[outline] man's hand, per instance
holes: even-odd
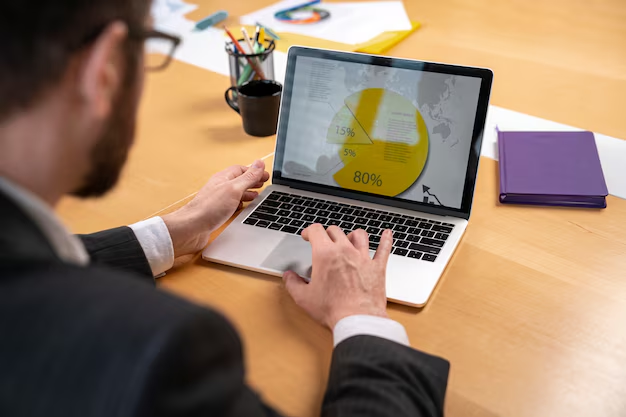
[[[251,190],[262,187],[269,178],[269,173],[265,172],[265,165],[263,161],[257,160],[250,167],[240,166],[232,166],[214,175],[198,193],[191,202],[175,212],[162,216],[171,236],[175,257],[195,253],[201,250],[206,246],[211,232],[215,230],[225,223],[244,202],[251,201],[258,196],[257,192]]]
[[[369,255],[369,236],[364,230],[355,230],[347,236],[338,226],[332,226],[325,230],[321,224],[314,224],[303,231],[302,237],[311,243],[313,264],[311,281],[307,284],[302,278],[292,271],[287,271],[283,276],[287,290],[298,305],[317,321],[333,330],[337,322],[343,318],[353,315],[370,315],[387,317],[386,307],[385,279],[387,262],[392,246],[392,232],[386,229],[382,235],[378,249],[372,260]]]

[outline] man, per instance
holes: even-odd
[[[69,235],[51,210],[65,193],[85,197],[102,195],[115,184],[133,138],[136,113],[143,82],[143,42],[150,37],[172,38],[148,29],[149,0],[6,0],[0,5],[0,376],[0,416],[256,416],[277,415],[245,385],[240,339],[226,320],[216,313],[154,289],[153,277],[170,268],[174,257],[197,252],[206,245],[210,233],[226,221],[243,201],[253,200],[268,176],[259,160],[250,167],[235,166],[213,176],[190,204],[171,214],[126,227],[78,237]],[[392,240],[389,230],[383,235],[377,254],[370,260],[367,233],[358,230],[347,236],[338,228],[313,225],[302,234],[313,247],[313,278],[309,285],[291,271],[284,276],[285,286],[295,300],[311,316],[334,332],[334,353],[322,414],[328,416],[442,416],[448,369],[448,362],[410,349],[404,327],[386,317],[385,270]]]

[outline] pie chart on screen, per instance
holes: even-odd
[[[389,196],[396,196],[407,190],[418,178],[422,172],[427,161],[429,146],[429,137],[425,123],[418,109],[406,98],[398,93],[380,88],[369,88],[345,97],[344,104],[337,112],[328,128],[326,138],[328,143],[340,144],[339,155],[344,165],[332,178],[343,188]]]

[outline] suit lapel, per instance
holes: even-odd
[[[37,261],[60,261],[47,239],[34,222],[9,198],[0,192],[0,265]]]

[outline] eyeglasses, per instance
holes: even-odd
[[[180,37],[152,29],[134,29],[131,27],[129,31],[129,38],[136,41],[150,44],[148,48],[144,47],[146,51],[144,62],[145,69],[149,71],[159,71],[164,69],[168,66],[172,59],[176,49],[182,41]],[[94,42],[100,35],[106,26],[99,28],[70,48],[73,50],[78,50]]]
[[[146,52],[144,60],[144,66],[147,71],[159,71],[165,69],[171,61],[177,48],[181,42],[180,37],[155,30],[144,30],[140,31],[130,31],[130,37],[146,42]]]

